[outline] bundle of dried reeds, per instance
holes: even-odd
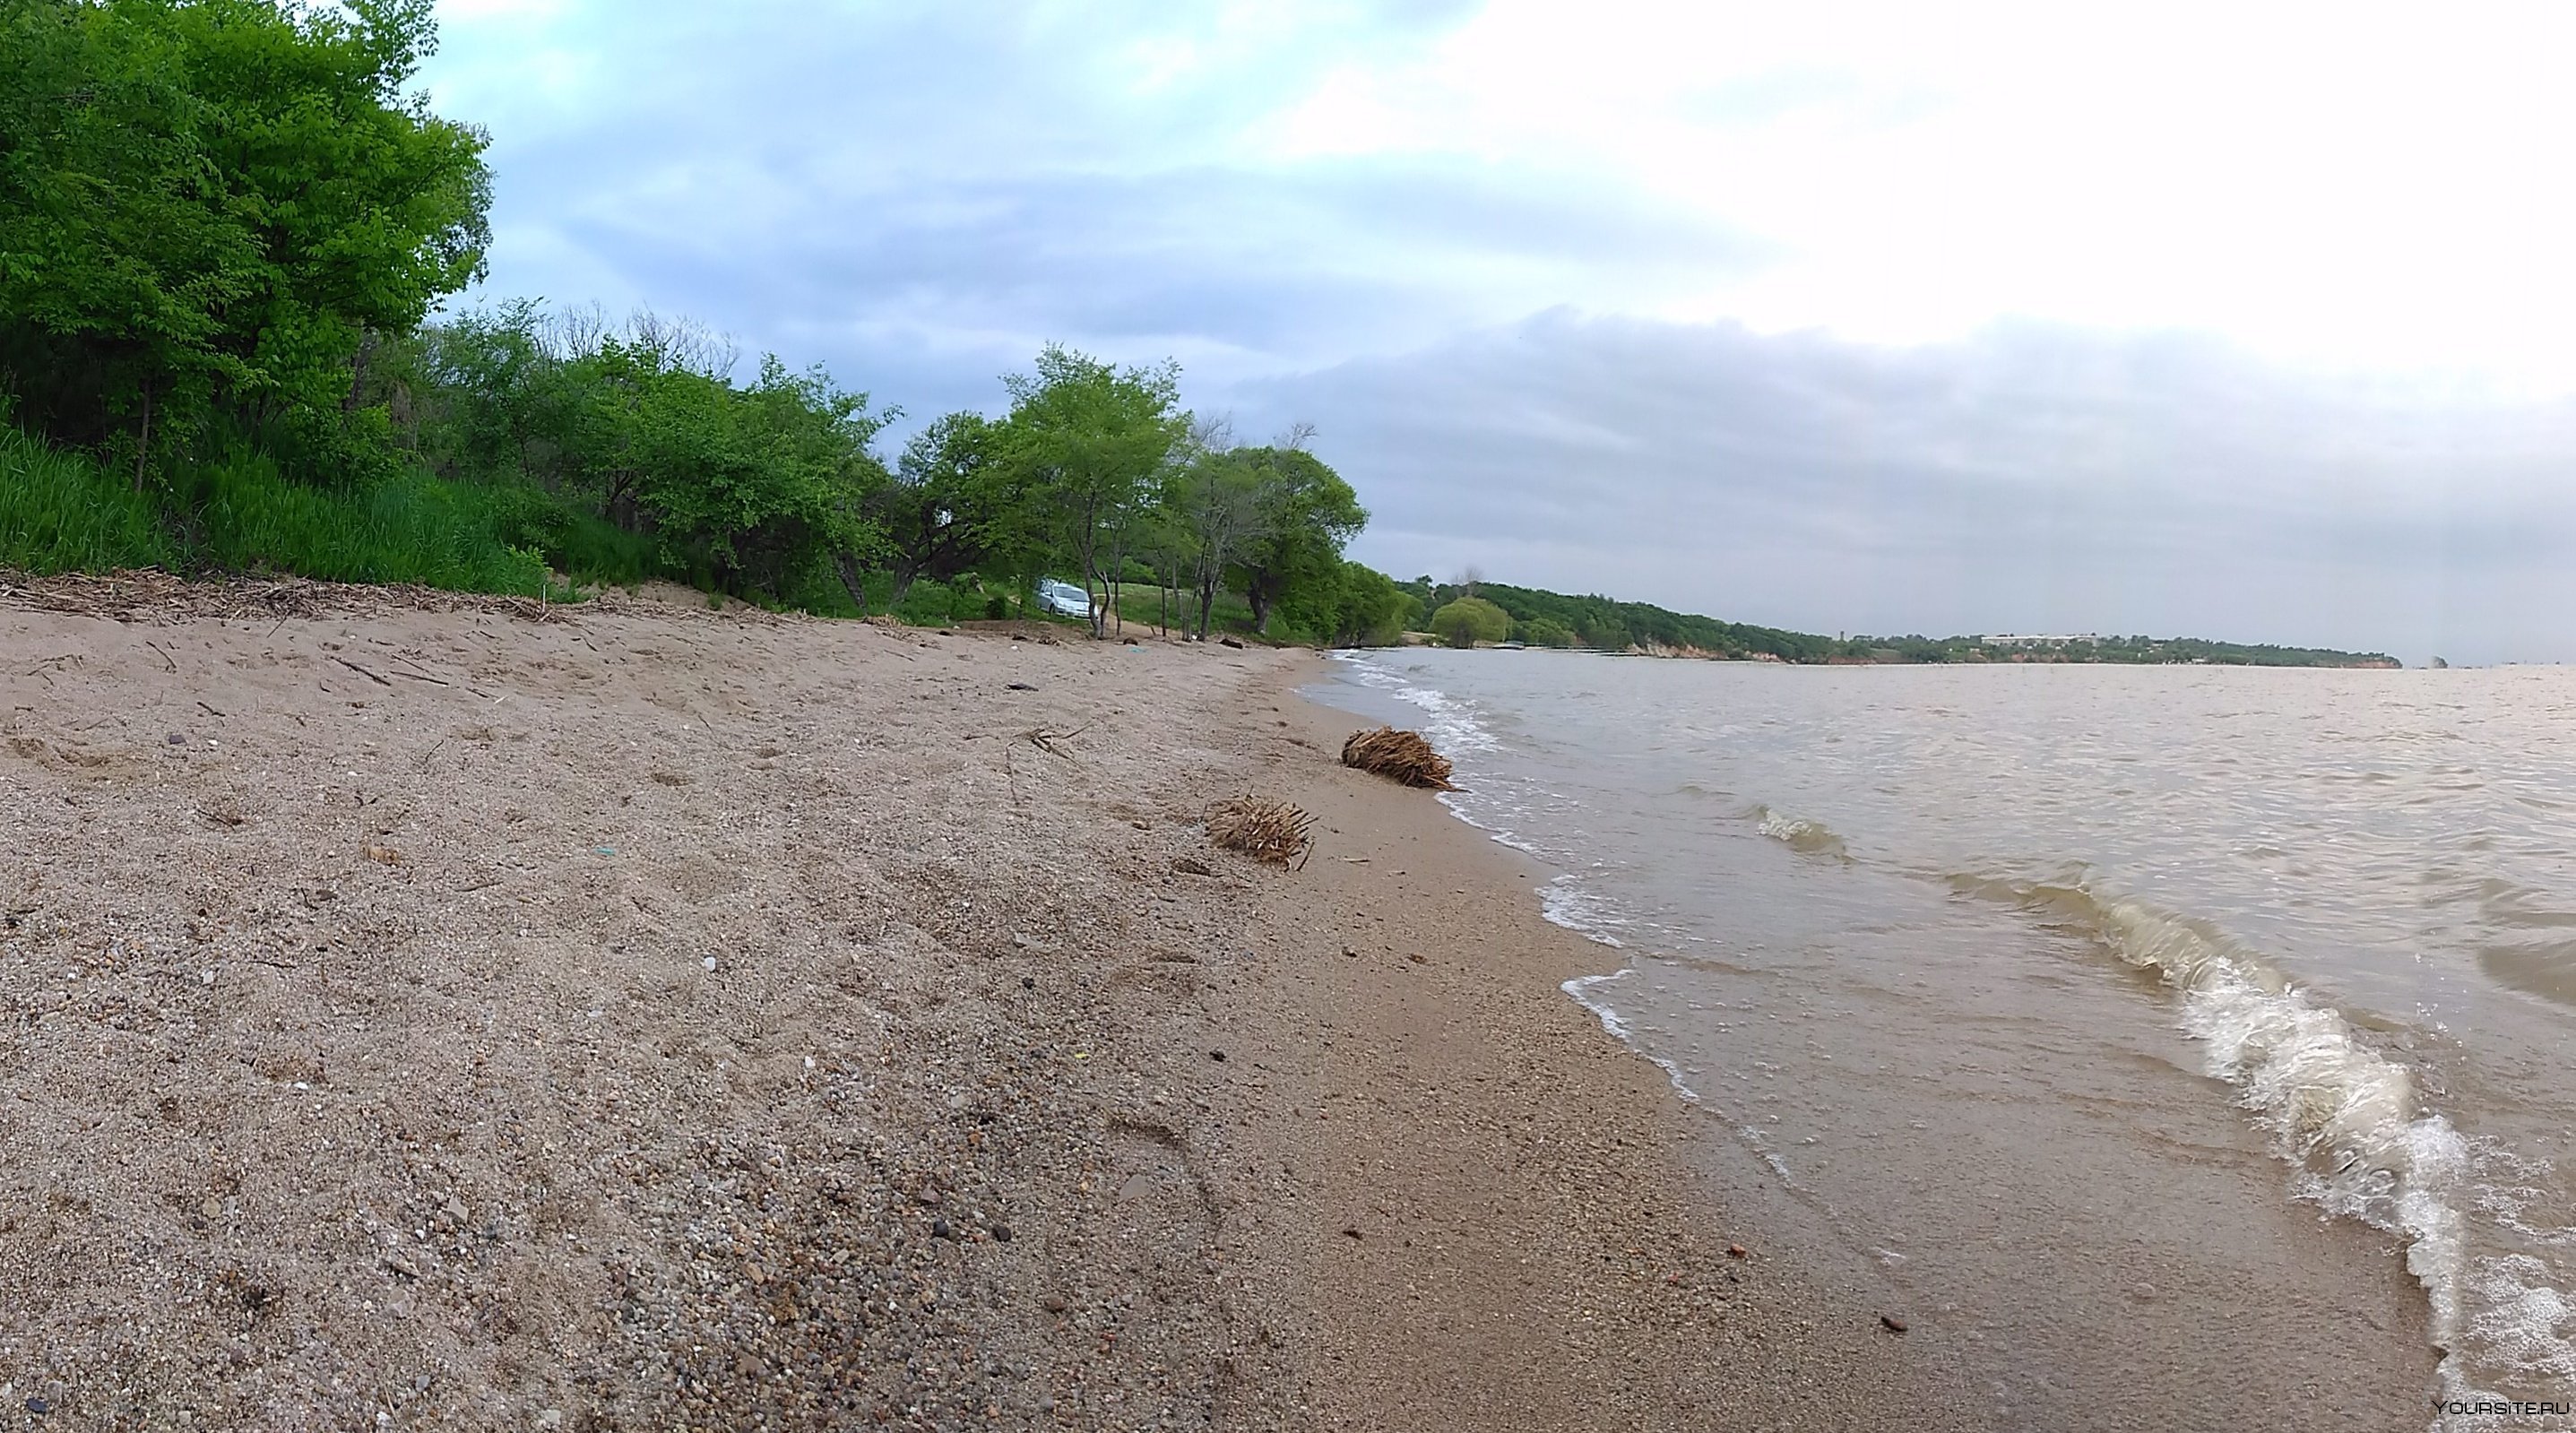
[[[1442,790],[1455,790],[1449,779],[1453,768],[1418,732],[1383,727],[1377,730],[1354,732],[1343,747],[1342,760],[1345,765],[1383,775],[1409,786]]]
[[[1299,808],[1284,802],[1262,800],[1248,795],[1222,802],[1210,810],[1207,822],[1208,835],[1216,845],[1284,866],[1307,850],[1313,818]]]

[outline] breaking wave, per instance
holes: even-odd
[[[2237,1089],[2239,1102],[2272,1137],[2276,1153],[2297,1168],[2296,1192],[2333,1215],[2355,1219],[2403,1239],[2407,1267],[2427,1293],[2446,1400],[2474,1405],[2482,1396],[2460,1372],[2458,1355],[2469,1352],[2482,1370],[2509,1370],[2517,1382],[2559,1387],[2576,1378],[2576,1304],[2547,1283],[2548,1268],[2527,1256],[2471,1257],[2470,1221],[2475,1213],[2514,1204],[2515,1175],[2531,1166],[2490,1142],[2469,1139],[2425,1101],[2412,1069],[2374,1050],[2342,1013],[2291,982],[2257,953],[2209,926],[2135,900],[2097,892],[2086,880],[2016,881],[1962,876],[1950,881],[1961,893],[2005,902],[2090,932],[2120,961],[2155,975],[2181,998],[2181,1029],[2203,1045],[2205,1071]],[[2436,1419],[2436,1427],[2470,1428],[2479,1422]],[[2566,1231],[2534,1231],[2546,1242]]]
[[[1751,813],[1760,833],[1802,854],[1824,857],[1836,860],[1849,860],[1849,855],[1842,837],[1820,822],[1775,811],[1766,806],[1756,805]]]

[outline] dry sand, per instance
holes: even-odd
[[[1530,870],[1416,793],[1336,765],[1348,721],[1290,696],[1313,662],[1300,654],[916,632],[625,598],[536,620],[527,606],[300,585],[219,589],[21,583],[0,602],[0,1420],[50,1428],[1939,1428],[1980,1426],[1923,1329],[1900,1336],[1830,1259],[1765,1245],[1754,1185],[1727,1180],[1667,1087],[1557,989],[1604,954],[1538,919]],[[1319,817],[1311,862],[1288,872],[1210,849],[1197,823],[1213,800],[1250,791],[1295,800]]]

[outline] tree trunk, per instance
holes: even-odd
[[[854,558],[849,552],[843,551],[835,555],[835,564],[840,580],[863,618],[868,615],[868,605],[864,589],[863,575],[859,571]]]
[[[147,379],[142,388],[141,430],[138,445],[133,491],[139,494],[145,490],[146,468],[150,451],[152,404],[152,386]]]

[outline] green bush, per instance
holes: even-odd
[[[1479,598],[1461,597],[1443,606],[1432,614],[1431,630],[1452,647],[1472,647],[1481,642],[1497,642],[1506,640],[1512,628],[1511,618],[1497,605]]]
[[[1542,618],[1538,618],[1514,624],[1513,634],[1515,638],[1534,646],[1557,648],[1570,648],[1576,644],[1576,636],[1571,630],[1555,622]]]

